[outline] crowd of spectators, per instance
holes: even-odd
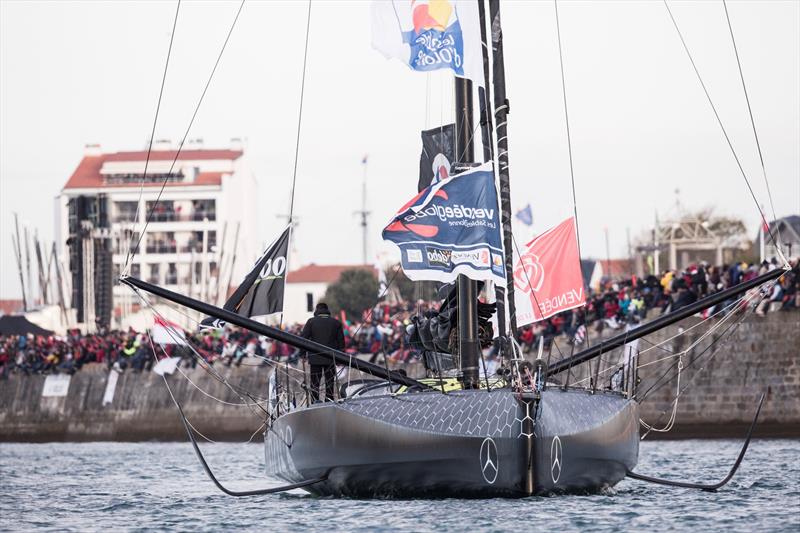
[[[183,357],[185,366],[196,366],[201,360],[211,364],[229,365],[283,363],[297,364],[301,354],[297,348],[229,325],[222,330],[207,329],[186,334],[186,344],[153,344],[148,334],[132,331],[112,331],[100,334],[82,334],[76,329],[63,336],[0,336],[0,379],[12,371],[26,374],[45,373],[74,373],[87,363],[101,363],[111,370],[140,372],[150,370],[154,363],[154,347],[159,359],[165,355]],[[598,333],[607,328],[617,329],[690,304],[700,298],[753,278],[779,266],[774,261],[753,265],[738,263],[720,266],[694,265],[684,271],[666,271],[660,276],[633,277],[613,280],[602,280],[598,290],[588,290],[586,306],[559,314],[521,329],[519,339],[524,350],[531,351],[542,338],[546,346],[562,334],[568,343],[582,344],[591,327]],[[421,302],[380,303],[364,312],[358,321],[344,320],[345,352],[352,354],[371,354],[371,362],[378,362],[381,355],[394,366],[408,362],[417,355],[408,342],[407,328],[414,314],[423,313],[437,303]],[[792,269],[771,286],[765,286],[755,309],[757,315],[800,307],[800,267],[795,259]],[[292,333],[300,334],[302,323],[283,327]],[[496,355],[496,346],[486,350],[489,357]],[[714,309],[725,309],[731,302],[725,302]]]
[[[741,262],[726,265],[716,266],[700,263],[693,265],[682,271],[666,270],[659,276],[651,275],[641,278],[635,276],[615,280],[603,279],[598,290],[588,289],[586,306],[563,312],[548,319],[522,328],[520,334],[520,341],[525,351],[529,351],[538,345],[541,336],[546,346],[560,335],[565,335],[567,343],[579,345],[584,342],[587,334],[593,329],[599,334],[605,329],[617,330],[663,313],[674,311],[691,304],[702,298],[750,280],[781,266],[774,260],[751,265]],[[764,284],[760,297],[750,302],[755,308],[756,314],[762,316],[771,311],[797,309],[800,305],[800,262],[795,259],[790,262],[791,269],[773,284]],[[730,300],[703,311],[704,317],[729,308],[735,300]]]

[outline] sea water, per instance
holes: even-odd
[[[326,531],[589,531],[800,531],[800,440],[755,440],[734,480],[716,493],[653,485],[628,479],[602,494],[586,496],[563,496],[477,500],[360,500],[311,497],[302,491],[237,499],[221,493],[205,475],[189,443],[99,443],[0,444],[0,530],[116,531],[157,530],[208,531]],[[713,482],[724,477],[737,456],[741,442],[734,440],[643,441],[637,473],[680,480]],[[236,491],[281,484],[264,473],[263,448],[257,444],[206,444],[202,445],[208,461],[222,483]]]

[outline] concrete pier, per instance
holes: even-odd
[[[721,330],[703,339],[683,355],[684,367],[682,386],[689,385],[679,399],[675,428],[667,434],[652,433],[648,438],[679,437],[742,437],[752,418],[758,397],[763,392],[767,394],[757,434],[763,436],[800,436],[800,312],[772,312],[765,317],[748,316],[712,357],[701,352],[721,334]],[[152,372],[117,374],[115,387],[108,386],[112,375],[104,365],[91,364],[69,378],[52,379],[46,385],[47,376],[11,375],[7,381],[0,381],[0,441],[185,440],[186,435],[162,377]],[[264,411],[240,405],[241,399],[225,385],[200,368],[183,370],[187,378],[177,372],[166,378],[175,395],[182,403],[189,419],[200,432],[213,440],[245,440],[264,423]],[[650,343],[667,342],[641,356],[642,363],[664,359],[640,369],[641,393],[676,360],[670,353],[682,351],[696,342],[708,327],[702,326],[670,340],[678,331],[674,326],[647,338]],[[270,366],[227,367],[219,365],[214,368],[231,384],[266,399]],[[641,415],[646,422],[661,427],[668,421],[676,391],[675,380],[647,396],[642,404]],[[576,368],[572,382],[588,374],[587,368]],[[620,351],[603,358],[612,363],[619,358]],[[685,330],[699,319],[688,319],[681,324]],[[198,388],[226,403],[221,403],[203,394]],[[641,344],[640,351],[650,345]]]

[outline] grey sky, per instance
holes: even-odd
[[[613,257],[626,253],[626,227],[635,235],[652,226],[655,209],[665,215],[674,205],[677,187],[684,207],[714,206],[720,214],[741,215],[755,234],[758,214],[661,2],[563,2],[559,4],[564,51],[583,256],[605,256],[603,227],[609,227]],[[10,237],[14,210],[46,240],[53,238],[53,199],[82,157],[84,143],[100,142],[107,151],[142,148],[150,132],[175,6],[174,2],[22,2],[0,1],[0,298],[20,296]],[[330,2],[314,3],[296,205],[301,222],[296,243],[304,262],[359,262],[361,253],[358,220],[352,213],[360,207],[361,157],[369,153],[370,250],[391,250],[380,242],[380,229],[395,210],[414,194],[418,170],[419,130],[452,118],[452,111],[442,109],[443,76],[413,73],[397,61],[388,61],[371,49],[368,2]],[[287,211],[293,159],[306,9],[304,2],[249,2],[244,10],[189,137],[202,137],[207,147],[226,146],[231,137],[247,137],[247,156],[259,182],[260,238],[270,240],[282,224],[274,215]],[[503,3],[507,81],[511,110],[509,126],[512,196],[516,208],[532,203],[537,233],[572,214],[553,2]],[[779,217],[800,212],[800,1],[733,2],[728,4]],[[673,10],[761,203],[768,203],[721,1],[672,3]],[[181,138],[239,2],[186,1],[182,5],[156,138]],[[517,239],[526,241],[531,232],[522,228]]]

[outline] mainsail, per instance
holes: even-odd
[[[291,226],[287,226],[280,236],[268,246],[244,280],[226,302],[222,308],[248,318],[261,317],[283,311],[284,290],[287,266],[288,245],[290,240]],[[219,328],[224,326],[224,322],[217,318],[207,317],[200,323],[200,327],[206,327]]]

